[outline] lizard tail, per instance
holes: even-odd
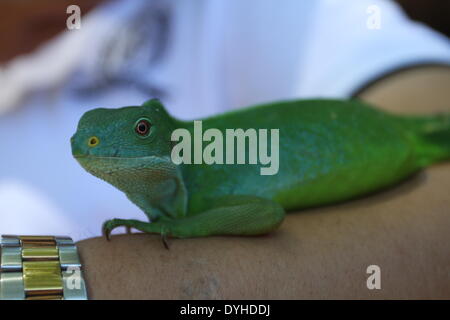
[[[445,160],[450,159],[450,114],[435,114],[437,115],[426,116],[402,117],[401,122],[408,127],[408,131],[413,133],[413,139],[416,146],[416,151],[418,163],[421,167],[429,165],[433,163]]]

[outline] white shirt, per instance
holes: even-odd
[[[0,234],[57,234],[70,235],[76,240],[100,235],[100,226],[106,219],[117,218],[146,220],[145,215],[120,192],[110,185],[86,173],[71,156],[69,138],[75,131],[78,120],[85,111],[97,107],[118,107],[128,105],[138,105],[155,96],[161,98],[172,115],[185,119],[193,119],[249,105],[281,99],[317,97],[348,97],[365,84],[392,70],[424,63],[450,63],[450,47],[448,39],[420,24],[411,22],[393,2],[381,0],[321,0],[309,1],[287,0],[222,0],[150,1],[128,0],[109,3],[82,17],[81,29],[66,32],[31,55],[14,60],[0,72],[0,148]]]

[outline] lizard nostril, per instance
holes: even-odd
[[[94,147],[98,145],[99,143],[99,139],[97,137],[93,136],[94,137],[89,138],[88,142],[88,146],[90,147]]]

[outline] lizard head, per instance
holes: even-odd
[[[141,106],[124,107],[116,109],[99,108],[86,112],[79,121],[77,130],[71,139],[72,153],[75,158],[89,157],[116,157],[131,158],[151,156],[165,156],[170,155],[170,136],[173,129],[173,119],[169,116],[164,107],[158,100],[154,99],[145,103]]]
[[[170,139],[174,126],[175,121],[166,111],[163,105],[158,100],[153,99],[140,106],[135,106],[112,109],[99,108],[86,112],[79,121],[77,130],[71,139],[72,153],[82,167],[92,174],[112,184],[126,193],[133,192],[133,186],[129,183],[131,175],[143,178],[153,172],[158,171],[156,176],[161,178],[160,169],[163,163],[169,166],[171,148],[172,144]]]

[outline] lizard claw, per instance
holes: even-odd
[[[102,227],[102,232],[105,237],[109,242],[111,239],[111,233],[113,229],[123,226],[126,227],[127,233],[131,234],[131,228],[135,228],[141,231],[148,232],[156,233],[160,233],[162,242],[165,248],[168,250],[170,249],[168,243],[167,238],[171,233],[167,226],[163,225],[160,227],[157,225],[155,229],[150,223],[145,223],[133,220],[113,219],[105,221]]]
[[[161,239],[164,246],[167,250],[170,250],[169,243],[168,245],[167,238],[167,234],[166,230],[162,229],[161,232]]]
[[[111,231],[107,229],[103,229],[103,232],[102,232],[105,237],[107,241],[111,241],[111,239],[110,235]]]
[[[127,235],[128,234],[132,234],[132,228],[129,226],[125,226],[126,230]]]
[[[167,250],[170,250],[170,248],[168,244],[166,235],[163,235],[161,236],[162,242],[164,246]]]
[[[104,223],[102,227],[102,234],[106,237],[107,241],[110,241],[111,239],[111,231],[118,226],[114,218],[113,220],[109,220]]]

